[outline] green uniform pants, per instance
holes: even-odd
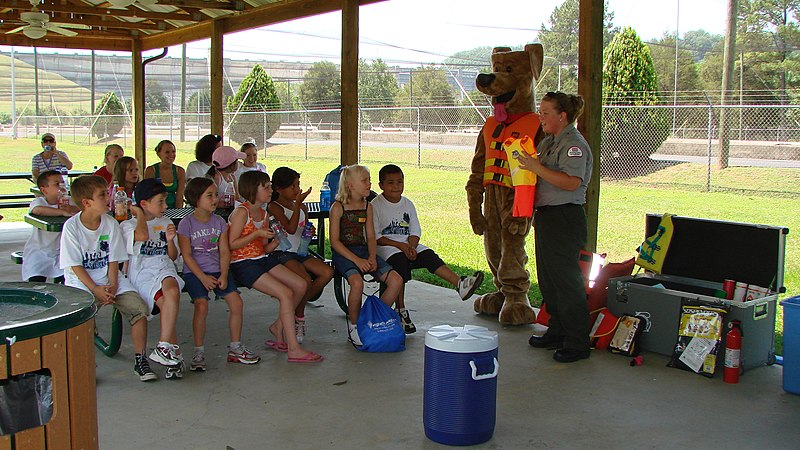
[[[539,286],[550,317],[548,336],[564,337],[564,348],[574,350],[589,350],[589,314],[586,294],[581,270],[579,266],[579,251],[585,247],[587,236],[587,221],[582,205],[569,204],[565,205],[537,207],[534,217],[536,269]]]

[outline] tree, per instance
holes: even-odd
[[[227,100],[227,111],[234,113],[229,132],[232,140],[241,143],[253,140],[261,145],[266,145],[266,141],[275,133],[280,125],[280,116],[276,114],[268,114],[268,112],[280,109],[280,100],[276,92],[272,79],[259,64],[255,64],[249,74],[242,80],[235,95]]]
[[[455,99],[454,94],[444,70],[433,65],[413,70],[411,70],[409,82],[402,88],[398,94],[398,100],[397,104],[401,105],[424,106],[451,106],[455,105]]]
[[[713,50],[718,44],[724,41],[724,39],[722,35],[711,34],[703,30],[693,30],[684,33],[683,40],[683,47],[693,52],[695,62],[699,62],[703,60],[709,52]]]
[[[625,27],[604,50],[603,86],[604,104],[611,106],[639,106],[635,108],[604,108],[603,119],[601,158],[604,168],[610,168],[618,164],[623,168],[629,169],[640,167],[668,136],[669,124],[665,111],[643,108],[658,103],[658,86],[657,77],[649,50],[632,28]]]
[[[169,102],[160,83],[154,80],[147,80],[145,84],[145,111],[150,112],[169,112]]]
[[[565,0],[562,4],[554,9],[550,17],[549,26],[542,24],[538,37],[543,46],[546,57],[541,76],[537,84],[537,92],[555,91],[558,87],[559,72],[561,77],[561,91],[577,93],[578,38],[579,0]],[[605,8],[603,39],[605,47],[618,30],[613,27],[614,14],[610,10],[606,0]]]
[[[393,73],[389,72],[387,65],[380,59],[376,59],[371,64],[367,64],[364,60],[359,60],[359,78],[358,85],[359,105],[366,107],[394,106],[394,102],[398,92],[399,88],[397,81]]]
[[[339,67],[332,62],[324,61],[314,63],[304,76],[300,92],[300,97],[304,107],[308,109],[319,108],[339,108],[341,104],[341,73]]]
[[[656,73],[660,92],[663,98],[671,98],[675,87],[675,36],[666,34],[653,43],[648,44]],[[678,80],[677,87],[678,91],[693,91],[701,89],[698,68],[691,51],[681,47],[679,42],[677,71],[678,69]]]
[[[444,64],[449,66],[458,65],[462,65],[478,67],[480,72],[485,73],[491,72],[491,67],[490,58],[494,47],[488,46],[482,46],[471,49],[457,52],[444,60]],[[520,50],[523,46],[518,46],[515,50]]]
[[[92,134],[101,140],[115,136],[121,131],[128,121],[128,117],[125,113],[125,109],[123,103],[113,91],[108,91],[101,99],[94,113],[98,118],[92,126]]]

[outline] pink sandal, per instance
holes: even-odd
[[[269,348],[271,348],[279,352],[284,353],[288,352],[288,345],[284,342],[277,341],[269,339],[265,341],[265,345]]]

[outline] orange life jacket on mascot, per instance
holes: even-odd
[[[540,126],[539,116],[531,111],[511,123],[507,124],[500,122],[493,116],[487,118],[484,128],[485,157],[483,185],[494,184],[515,189],[515,196],[513,217],[532,217],[536,181],[535,176],[529,177],[518,176],[512,180],[512,171],[508,153],[504,145],[508,141],[519,141],[520,146],[524,142],[524,150],[529,154],[536,156],[536,149],[530,132],[536,133]],[[526,136],[528,140],[522,141]],[[524,177],[527,181],[521,181]]]

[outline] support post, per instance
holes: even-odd
[[[358,61],[359,29],[359,5],[358,0],[342,0],[342,25],[341,112],[342,129],[341,134],[341,162],[344,166],[358,163]]]
[[[213,22],[210,46],[210,83],[211,103],[210,107],[211,117],[211,133],[221,135],[223,134],[224,125],[223,110],[223,36],[224,27],[222,20],[214,20]]]
[[[588,186],[586,202],[587,224],[588,228],[586,250],[596,252],[597,240],[600,182],[601,123],[602,107],[602,57],[604,2],[593,0],[580,0],[579,29],[578,92],[584,99],[585,105],[583,113],[578,120],[578,128],[588,143],[592,151],[593,165],[591,180]]]
[[[144,173],[146,162],[145,110],[144,108],[145,104],[144,67],[142,56],[142,47],[140,39],[133,39],[132,44],[131,56],[132,62],[132,128],[133,136],[134,154],[139,166],[140,173]]]

